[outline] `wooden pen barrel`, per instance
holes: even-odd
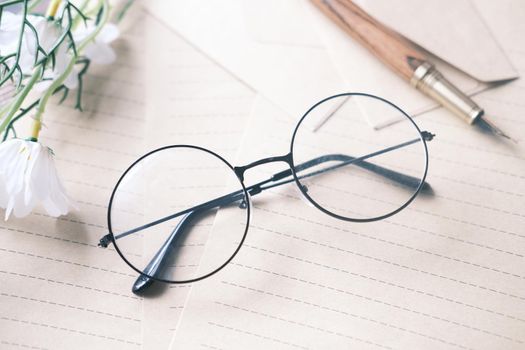
[[[320,10],[352,37],[368,49],[379,59],[407,81],[410,81],[416,68],[426,61],[426,57],[414,48],[410,42],[402,36],[383,25],[350,0],[311,0]]]

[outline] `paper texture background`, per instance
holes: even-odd
[[[504,51],[480,12],[483,8],[483,2],[466,0],[454,1],[448,0],[442,1],[430,0],[422,4],[418,1],[406,0],[400,3],[385,1],[375,1],[361,0],[356,2],[381,22],[423,47],[430,52],[478,80],[486,82],[516,78],[518,74]],[[480,40],[472,40],[476,37]],[[515,6],[519,4],[515,1]],[[455,40],[450,40],[451,36]]]
[[[322,347],[397,348],[456,348],[489,349],[496,348],[519,349],[523,346],[525,323],[523,251],[521,247],[524,214],[520,206],[525,185],[519,160],[524,156],[522,147],[510,148],[482,135],[446,115],[443,110],[422,116],[419,124],[438,135],[429,145],[431,157],[428,181],[434,189],[435,196],[422,196],[400,214],[380,222],[367,224],[349,224],[332,219],[305,204],[293,186],[273,190],[253,199],[254,209],[249,235],[239,255],[220,274],[194,285],[171,348],[318,348]],[[238,160],[239,164],[285,150],[293,125],[278,109],[260,99],[254,109],[253,122]],[[506,100],[495,95],[496,108],[505,110]],[[273,174],[271,170],[254,170],[252,176]],[[507,111],[507,115],[516,117],[521,111],[514,108]],[[514,90],[510,86],[497,94],[511,95]],[[213,233],[208,244],[222,235]],[[487,99],[495,96],[486,92]]]
[[[112,248],[104,250],[97,247],[98,240],[107,232],[106,209],[111,189],[123,170],[138,156],[144,152],[145,111],[143,66],[145,57],[140,55],[144,18],[140,11],[132,11],[122,27],[123,37],[114,43],[118,58],[114,65],[94,67],[85,79],[84,113],[73,110],[74,100],[70,99],[60,106],[49,106],[44,117],[44,129],[41,133],[41,141],[55,150],[58,171],[69,194],[76,199],[80,209],[58,219],[49,217],[42,209],[23,219],[12,218],[7,222],[1,222],[0,247],[1,284],[0,289],[0,330],[1,349],[33,348],[38,349],[141,349],[141,299],[129,292],[134,276]]]
[[[152,54],[149,58],[147,101],[146,111],[147,117],[147,142],[150,149],[172,144],[193,144],[205,147],[227,158],[232,158],[236,153],[254,97],[253,91],[182,39],[167,26],[151,16],[147,31],[148,49]],[[187,293],[192,285],[167,285],[158,282],[147,292],[143,308],[143,349],[164,349],[168,347],[179,318],[182,313]],[[198,265],[200,256],[196,256],[194,264]],[[154,245],[159,242],[149,242]]]
[[[245,2],[241,0],[215,1],[149,1],[147,9],[224,67],[289,114],[293,118],[298,118],[315,101],[336,93],[351,91],[374,93],[387,98],[400,105],[413,116],[436,107],[436,103],[423,96],[383,65],[365,49],[356,43],[334,24],[330,22],[310,3],[302,0],[278,1],[257,1]],[[425,41],[418,36],[418,42],[439,51],[442,58],[452,58],[455,63],[460,54],[468,51],[459,43],[444,43],[434,35],[436,18],[432,18],[426,27],[421,19],[415,21],[421,36],[425,36]],[[504,54],[498,51],[488,56],[502,58],[497,65],[475,60],[456,63],[463,68],[469,64],[477,72],[485,72],[484,78],[509,78],[513,71]],[[488,88],[484,85],[431,57],[432,62],[456,85],[470,95]],[[465,18],[465,26],[484,27],[485,21],[476,13],[469,13],[469,17]],[[475,41],[487,41],[485,46],[479,46],[478,51],[488,50],[498,45],[480,32]],[[412,11],[407,11],[404,18],[401,11],[389,11],[390,20],[406,21],[406,16],[412,17]],[[440,25],[440,38],[454,36],[455,27]],[[392,121],[390,117],[372,124],[378,128]],[[463,2],[456,12],[470,7],[469,3]],[[458,14],[449,14],[449,20],[453,20]],[[373,11],[380,5],[370,5]],[[447,10],[451,5],[441,4]],[[407,25],[399,27],[406,30]]]
[[[69,193],[79,202],[80,210],[55,220],[40,210],[22,220],[13,219],[0,225],[0,330],[0,348],[71,349],[155,349],[174,348],[316,348],[320,347],[403,348],[522,349],[525,341],[524,251],[523,247],[525,216],[522,205],[525,194],[523,119],[525,108],[521,102],[525,86],[520,80],[476,95],[475,99],[502,128],[521,141],[517,146],[501,142],[463,123],[430,103],[337,31],[305,1],[271,1],[248,7],[241,2],[155,1],[147,1],[147,14],[138,6],[132,9],[122,28],[123,37],[115,43],[118,61],[108,67],[93,67],[85,80],[84,113],[73,111],[71,99],[61,106],[49,106],[41,141],[55,150],[58,170]],[[134,296],[130,289],[136,276],[112,249],[97,248],[98,239],[107,232],[107,202],[114,183],[131,162],[151,148],[167,144],[188,143],[208,147],[238,164],[287,151],[294,123],[318,98],[356,88],[377,93],[418,115],[418,125],[438,135],[429,145],[430,163],[428,179],[435,191],[434,198],[419,197],[410,208],[386,221],[367,225],[347,224],[328,217],[305,204],[294,187],[280,188],[256,197],[248,241],[231,265],[209,280],[192,285],[154,287],[146,299]],[[525,71],[523,7],[520,1],[475,1],[479,15],[520,75]],[[448,75],[470,94],[483,91],[486,87],[446,67]],[[247,184],[274,172],[278,166],[272,165],[248,172]],[[270,16],[273,26],[266,28],[265,16]],[[288,23],[289,14],[294,13],[295,21]]]
[[[194,286],[172,344],[172,348],[318,348],[322,347],[395,348],[521,349],[525,340],[525,306],[522,231],[525,215],[520,204],[525,194],[523,134],[519,132],[525,110],[520,101],[523,85],[519,80],[505,86],[478,94],[475,98],[495,121],[519,139],[518,145],[503,142],[464,124],[441,109],[422,114],[417,120],[422,129],[436,133],[436,139],[429,143],[430,165],[428,179],[436,194],[431,198],[421,196],[404,212],[381,222],[362,225],[341,223],[307,207],[293,188],[280,188],[254,199],[253,221],[247,241],[237,258],[222,273]],[[238,156],[238,163],[284,152],[293,126],[290,116],[277,106],[263,98],[258,98],[243,145]],[[512,13],[513,1],[496,6],[486,3],[480,12],[490,17],[496,37],[510,35],[500,42],[519,72],[525,71],[522,42],[512,39],[512,28],[520,28],[518,16]],[[273,173],[267,169],[253,169],[252,178]]]
[[[330,63],[330,58],[312,25],[308,22],[307,9],[304,2],[290,1],[283,5],[276,1],[271,1],[273,11],[264,12],[272,17],[248,25],[250,20],[245,16],[252,14],[257,17],[253,12],[252,5],[239,0],[227,1],[149,1],[147,9],[171,27],[178,33],[250,86],[276,103],[293,116],[300,116],[312,102],[344,90],[344,82]],[[275,19],[281,23],[292,14],[296,23],[291,26],[294,33],[300,32],[296,28],[305,28],[297,41],[294,35],[288,34],[281,35],[280,28],[269,24]],[[266,34],[256,29],[259,24],[271,33]]]

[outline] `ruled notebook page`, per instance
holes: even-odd
[[[382,222],[363,224],[344,223],[320,213],[300,199],[299,191],[292,186],[273,189],[253,198],[252,220],[246,242],[230,265],[213,277],[194,285],[172,343],[171,348],[238,349],[276,348],[443,349],[523,349],[525,340],[525,211],[523,204],[525,193],[525,166],[523,80],[517,81],[477,95],[475,99],[501,128],[520,141],[517,146],[482,133],[441,109],[417,117],[416,121],[421,128],[437,135],[429,144],[430,165],[427,180],[433,188],[434,196],[420,196],[404,211]],[[258,99],[237,164],[287,151],[294,122],[265,100]],[[500,2],[478,1],[479,8],[521,75],[525,74],[525,43],[517,37],[525,28],[521,22],[510,21],[519,10],[511,1]],[[246,176],[247,185],[274,172],[270,166],[251,169]]]
[[[253,91],[185,41],[161,21],[153,18],[147,30],[149,51],[153,53],[149,58],[147,112],[147,142],[150,149],[173,144],[191,144],[210,149],[231,162],[235,157],[255,95]],[[164,349],[168,347],[191,285],[171,285],[156,282],[147,292],[143,308],[143,349]],[[197,268],[202,254],[194,254],[195,260],[186,264],[191,266],[186,268]],[[163,242],[158,242],[151,240],[145,242],[156,252]],[[187,244],[196,244],[195,251],[200,252],[204,247],[205,241],[198,240]],[[210,185],[217,181],[223,180],[210,178]],[[174,186],[178,180],[173,179]]]
[[[511,146],[477,133],[443,111],[436,111],[417,119],[422,128],[438,134],[429,145],[430,161],[428,181],[434,190],[435,196],[421,196],[401,213],[380,222],[364,224],[345,223],[329,217],[304,203],[293,186],[273,189],[253,198],[253,211],[249,234],[239,253],[227,267],[216,275],[194,285],[171,348],[229,348],[339,348],[343,347],[401,349],[405,348],[522,349],[525,341],[525,299],[524,236],[525,212],[522,204],[525,193],[524,150],[523,145]],[[259,100],[237,164],[286,151],[293,126],[289,118],[266,102]],[[506,115],[498,120],[502,127],[512,131],[512,125],[518,125],[525,108],[513,106],[508,99],[522,88],[510,86],[478,97],[494,102],[486,108]],[[248,183],[267,176],[279,169],[255,169],[245,177]],[[208,242],[221,237],[214,233]]]
[[[0,222],[0,349],[141,349],[141,299],[129,292],[134,276],[112,248],[104,249],[97,247],[98,240],[107,232],[106,209],[111,190],[123,170],[138,156],[144,152],[144,91],[145,87],[143,69],[145,57],[141,54],[144,28],[146,19],[137,8],[132,8],[121,27],[122,35],[113,45],[117,53],[117,61],[108,66],[92,66],[89,74],[84,78],[83,113],[73,110],[74,90],[70,94],[70,98],[60,106],[48,106],[40,141],[54,150],[58,172],[70,196],[75,199],[80,210],[58,219],[49,217],[42,208],[24,219],[10,218],[8,222]]]

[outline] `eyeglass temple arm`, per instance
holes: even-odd
[[[300,175],[297,178],[300,179],[327,172],[351,163],[362,168],[387,178],[410,188],[417,188],[420,183],[420,179],[416,177],[410,176],[381,166],[362,160],[355,160],[358,158],[342,154],[331,154],[318,157],[305,162],[296,166],[296,173],[322,163],[333,161],[338,161],[342,163],[308,174]],[[272,176],[272,181],[277,181],[291,175],[293,170],[287,169]],[[425,182],[422,189],[425,190],[430,188],[429,184]]]
[[[366,162],[363,160],[370,158],[419,142],[421,138],[417,138],[412,140],[376,151],[356,158],[350,157],[351,159],[329,167],[300,176],[297,178],[306,178],[320,174],[351,164],[359,165],[366,163],[369,170],[379,170],[383,173],[380,175],[385,175],[391,179],[411,187],[415,187],[416,188],[420,186],[420,179],[416,178]],[[431,141],[435,135],[423,130],[421,134],[423,141]],[[429,186],[426,182],[421,185],[422,190],[425,186],[428,190]],[[394,175],[391,177],[387,176],[386,174]]]
[[[209,201],[193,207],[161,218],[143,225],[136,227],[113,236],[115,240],[143,230],[170,220],[183,215],[193,212],[200,212],[212,209],[230,203],[244,199],[244,194],[243,189],[211,200]],[[98,246],[105,248],[112,242],[111,238],[111,234],[107,234],[100,239]]]
[[[330,171],[340,167],[356,163],[359,167],[365,162],[368,170],[372,171],[376,170],[381,175],[388,176],[387,174],[394,175],[392,179],[406,185],[417,183],[419,184],[419,179],[363,161],[366,159],[398,149],[415,143],[422,140],[418,138],[396,145],[362,156],[355,158],[343,155],[329,155],[326,161],[331,157],[337,156],[348,157],[348,160],[336,165],[317,171],[299,176],[298,179],[309,177]],[[243,191],[239,190],[185,210],[172,214],[149,223],[118,234],[113,238],[118,239],[172,219],[191,212],[198,211],[207,210],[244,199]],[[288,169],[275,174],[269,179],[246,188],[247,192],[252,196],[257,194],[266,189],[282,185],[293,181],[293,179],[286,180],[269,186],[263,186],[271,182],[275,182],[284,178],[291,176],[292,170]],[[321,163],[325,155],[297,165],[296,168],[301,170],[306,169]],[[111,235],[107,234],[101,238],[98,245],[105,248],[111,241]],[[423,141],[430,141],[435,136],[425,130],[421,133]],[[427,188],[430,185],[426,184]]]
[[[132,293],[138,294],[145,290],[152,284],[154,280],[147,276],[155,276],[162,271],[166,267],[168,260],[166,257],[170,255],[175,247],[175,243],[186,229],[189,222],[200,212],[193,211],[186,214],[180,221],[155,255],[144,269],[142,274],[141,274],[134,283],[132,289]]]
[[[140,294],[146,290],[154,281],[150,276],[155,276],[164,269],[167,259],[163,258],[170,255],[174,247],[174,243],[177,239],[187,227],[187,223],[194,217],[204,209],[193,211],[185,215],[169,236],[139,277],[137,278],[132,287],[133,293]],[[416,178],[381,167],[365,161],[357,162],[356,165],[378,174],[392,179],[402,184],[415,188],[419,185],[420,180]],[[340,161],[344,162],[353,161],[355,157],[339,154],[332,154],[315,158],[300,164],[296,167],[296,171],[301,171],[325,162],[334,161]],[[251,195],[255,195],[269,188],[280,186],[293,181],[293,178],[288,181],[282,181],[272,186],[260,187],[261,183],[251,186],[247,190]],[[271,182],[275,182],[291,176],[291,169],[275,174],[270,178]],[[228,197],[224,198],[223,203],[218,206],[223,206],[234,202],[241,199],[233,193]],[[326,172],[332,168],[322,169]]]
[[[146,290],[154,281],[150,276],[155,276],[164,269],[169,255],[174,247],[174,243],[186,228],[189,221],[200,213],[214,207],[205,208],[201,207],[187,213],[181,220],[144,270],[134,283],[132,289],[133,293],[140,294]],[[341,166],[350,164],[354,162],[359,166],[376,173],[394,179],[394,180],[410,187],[415,187],[419,186],[420,180],[416,178],[387,169],[362,160],[357,162],[361,157],[357,158],[340,154],[333,154],[321,156],[300,164],[296,166],[296,172],[304,170],[325,162],[332,161],[342,161],[343,163],[309,174],[298,177],[303,178],[332,170]],[[286,170],[275,174],[271,178],[254,185],[250,186],[247,190],[252,196],[258,194],[266,189],[282,185],[293,181],[293,179],[284,181],[265,187],[260,186],[272,182],[276,182],[292,175],[290,168]],[[244,196],[241,191],[238,191],[214,200],[215,207],[228,205],[237,201],[243,200]],[[389,150],[409,145],[416,141],[413,140],[399,145],[393,146]],[[431,140],[433,136],[429,136],[426,140]]]
[[[435,135],[427,131],[421,131],[421,138],[418,138],[399,144],[356,158],[348,155],[338,154],[325,155],[310,160],[295,166],[296,174],[301,171],[324,162],[337,160],[342,161],[342,163],[308,174],[302,176],[298,176],[299,180],[301,178],[308,177],[332,170],[346,165],[353,164],[386,177],[409,187],[419,187],[420,179],[391,170],[365,161],[366,159],[398,149],[413,144],[422,140],[427,141],[431,141]],[[287,169],[272,176],[272,181],[276,181],[291,175],[293,170]],[[426,182],[424,185],[429,186]]]

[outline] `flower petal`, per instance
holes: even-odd
[[[26,203],[24,199],[24,194],[21,192],[15,196],[13,212],[14,216],[19,218],[27,216],[34,208],[37,202],[35,198],[30,198],[30,201]]]
[[[15,14],[8,11],[4,11],[1,18],[0,27],[0,48],[4,45],[8,45],[13,42],[17,42],[18,38],[18,34],[21,27],[22,19],[21,14]]]
[[[72,71],[64,81],[64,85],[68,88],[70,89],[74,89],[78,87],[78,81],[79,83],[78,77],[78,73],[74,71]]]
[[[85,56],[92,60],[94,63],[101,64],[109,64],[115,61],[116,55],[113,49],[108,45],[104,43],[94,42],[86,48],[84,52]]]
[[[46,24],[47,20],[40,16],[29,15],[27,18],[30,23],[32,24],[36,31],[38,36],[38,42],[46,51],[49,49],[42,45],[50,40],[47,37],[48,33],[46,31]],[[25,46],[28,52],[34,57],[37,51],[37,38],[32,30],[26,27],[24,34]]]
[[[24,184],[24,176],[27,163],[28,163],[29,147],[24,144],[20,144],[19,149],[15,155],[12,159],[11,163],[7,169],[6,176],[7,179],[6,184],[6,188],[8,192],[12,195],[17,194],[23,190]]]
[[[120,33],[118,26],[112,23],[107,23],[102,29],[97,37],[97,41],[108,44],[115,40],[119,37]]]
[[[4,186],[3,185],[5,182],[5,180],[2,175],[2,177],[0,177],[0,207],[5,209],[7,206],[9,198],[9,196]]]
[[[43,193],[44,190],[42,185],[45,185],[45,173],[41,169],[45,164],[46,160],[44,159],[41,143],[33,142],[34,146],[31,151],[27,167],[24,178],[25,192],[24,201],[27,205],[31,201],[31,197],[34,197],[38,199],[43,199],[45,195]],[[42,186],[35,185],[35,182],[40,184]]]
[[[53,81],[54,80],[45,80],[41,81],[36,84],[35,84],[34,88],[36,91],[43,92],[49,88]]]
[[[95,28],[96,27],[92,24],[95,22],[91,21],[88,21],[86,25],[84,22],[80,23],[77,29],[72,33],[74,41],[78,43],[79,42],[84,40]]]
[[[28,141],[17,139],[11,139],[0,144],[0,206],[5,208],[5,219],[7,220],[11,214],[20,217],[28,215],[38,203],[42,203],[46,211],[53,216],[66,215],[70,207],[75,207],[73,201],[67,196],[58,176],[50,149],[37,142]]]
[[[48,181],[49,195],[48,200],[44,201],[44,206],[46,210],[50,215],[55,216],[63,215],[67,214],[69,206],[76,207],[76,206],[72,200],[67,196],[63,187],[59,179],[51,154],[50,153],[48,163]]]

